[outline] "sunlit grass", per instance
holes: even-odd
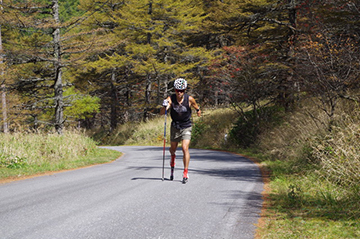
[[[39,133],[22,133],[0,134],[0,179],[11,177],[21,177],[49,171],[57,171],[81,167],[99,163],[109,162],[121,156],[119,152],[108,150],[98,148],[95,142],[90,138],[79,132],[73,131],[65,131],[63,135]]]
[[[354,110],[354,106],[350,108],[347,102],[342,102],[332,122],[332,130],[329,131],[329,118],[315,106],[310,104],[288,114],[285,123],[262,134],[258,147],[268,159],[262,162],[271,170],[271,177],[268,206],[263,216],[264,221],[258,231],[258,238],[360,238],[360,214],[359,159],[360,141],[356,138],[359,133],[360,121],[358,110]]]
[[[219,108],[217,109],[202,109],[202,117],[198,117],[194,112],[192,116],[193,127],[191,147],[219,149],[223,147],[230,148],[230,142],[227,142],[226,137],[237,117],[237,113],[229,108]],[[162,146],[164,141],[165,119],[165,115],[158,115],[149,121],[136,123],[130,122],[120,126],[110,134],[103,137],[102,140],[102,144],[107,145],[141,145]],[[170,131],[171,119],[170,115],[167,115],[166,120],[166,142],[170,143]]]

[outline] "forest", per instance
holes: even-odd
[[[188,92],[195,98],[204,113],[193,121],[192,147],[225,150],[239,153],[256,161],[264,174],[264,202],[258,234],[261,238],[360,238],[360,173],[360,110],[360,1],[354,0],[100,0],[0,0],[0,145],[0,178],[15,177],[102,163],[119,156],[102,150],[98,145],[162,145],[163,118],[159,116],[162,100],[174,92],[173,85],[175,79],[181,77],[188,81]]]
[[[358,102],[360,65],[360,9],[359,2],[354,0],[201,0],[33,0],[0,0],[0,56],[1,108],[1,128],[3,132],[42,130],[55,130],[61,135],[65,127],[102,128],[111,131],[128,121],[146,121],[158,113],[162,99],[173,92],[173,81],[178,77],[185,77],[189,83],[189,91],[202,107],[226,106],[234,108],[242,117],[255,126],[262,120],[266,120],[266,109],[269,105],[282,107],[285,111],[291,111],[294,106],[305,99],[314,98],[319,106],[329,117],[329,126],[340,99]],[[244,110],[249,108],[252,113],[250,119]]]

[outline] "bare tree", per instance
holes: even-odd
[[[58,133],[61,134],[64,126],[63,111],[64,111],[63,92],[62,74],[61,55],[60,32],[59,6],[58,0],[53,0],[53,17],[55,21],[55,26],[53,34],[54,50],[54,56],[55,60],[54,64],[55,72],[55,82],[54,87],[55,97],[54,95],[55,101],[55,128]]]
[[[316,34],[316,36],[309,37],[307,41],[303,43],[302,47],[298,49],[298,53],[301,63],[298,67],[298,75],[302,77],[303,87],[308,96],[314,96],[319,107],[328,115],[330,122],[329,128],[331,131],[331,124],[340,98],[350,99],[359,101],[358,96],[353,95],[353,90],[359,87],[358,80],[360,76],[360,53],[358,49],[359,40],[347,35],[335,35],[325,30]]]
[[[1,23],[0,26],[0,68],[1,94],[2,106],[3,124],[3,129],[4,133],[8,133],[9,129],[8,131],[7,112],[6,95],[6,91],[5,80],[3,80],[4,72],[4,66],[3,68],[4,62],[4,53],[2,44],[2,40]],[[3,9],[2,6],[2,0],[0,0],[0,11],[1,13]]]

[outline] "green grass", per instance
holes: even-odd
[[[360,238],[360,208],[359,201],[360,197],[355,195],[349,195],[348,191],[338,187],[327,181],[319,178],[319,175],[312,171],[305,173],[301,173],[291,174],[293,165],[288,163],[281,164],[281,161],[267,161],[269,169],[273,169],[270,184],[271,190],[269,198],[267,211],[263,215],[265,222],[263,226],[258,230],[259,238]]]
[[[270,220],[266,226],[267,231],[266,235],[262,235],[261,238],[292,238],[328,238],[334,239],[355,238],[359,238],[360,234],[359,227],[359,222],[353,221],[336,221],[330,220],[326,218],[317,217],[313,218],[297,216],[297,217],[290,218],[286,216],[282,216],[279,214],[276,219]]]
[[[66,131],[63,135],[54,134],[32,133],[24,133],[0,134],[0,143],[1,147],[0,154],[0,180],[12,178],[19,178],[48,172],[72,169],[101,163],[105,163],[114,160],[122,154],[116,151],[98,148],[95,142],[90,138],[79,132]]]
[[[256,150],[261,152],[260,160],[270,171],[270,181],[266,205],[267,209],[263,214],[263,220],[258,229],[258,238],[360,238],[360,216],[359,157],[360,141],[356,138],[359,133],[360,118],[357,109],[346,113],[340,107],[333,121],[332,131],[328,131],[329,119],[317,109],[311,105],[288,114],[284,123],[263,133],[260,138]]]

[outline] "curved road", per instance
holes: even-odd
[[[23,180],[0,185],[0,238],[5,239],[42,239],[83,239],[97,238],[106,239],[140,239],[158,239],[231,238],[253,238],[261,209],[263,184],[259,168],[249,160],[238,155],[224,152],[206,150],[190,149],[191,157],[189,172],[189,182],[185,185],[181,183],[182,175],[182,151],[178,150],[174,181],[161,180],[163,147],[140,147],[120,146],[118,147],[106,147],[126,153],[125,155],[112,163]],[[165,179],[169,178],[169,154],[166,150],[166,158]]]

